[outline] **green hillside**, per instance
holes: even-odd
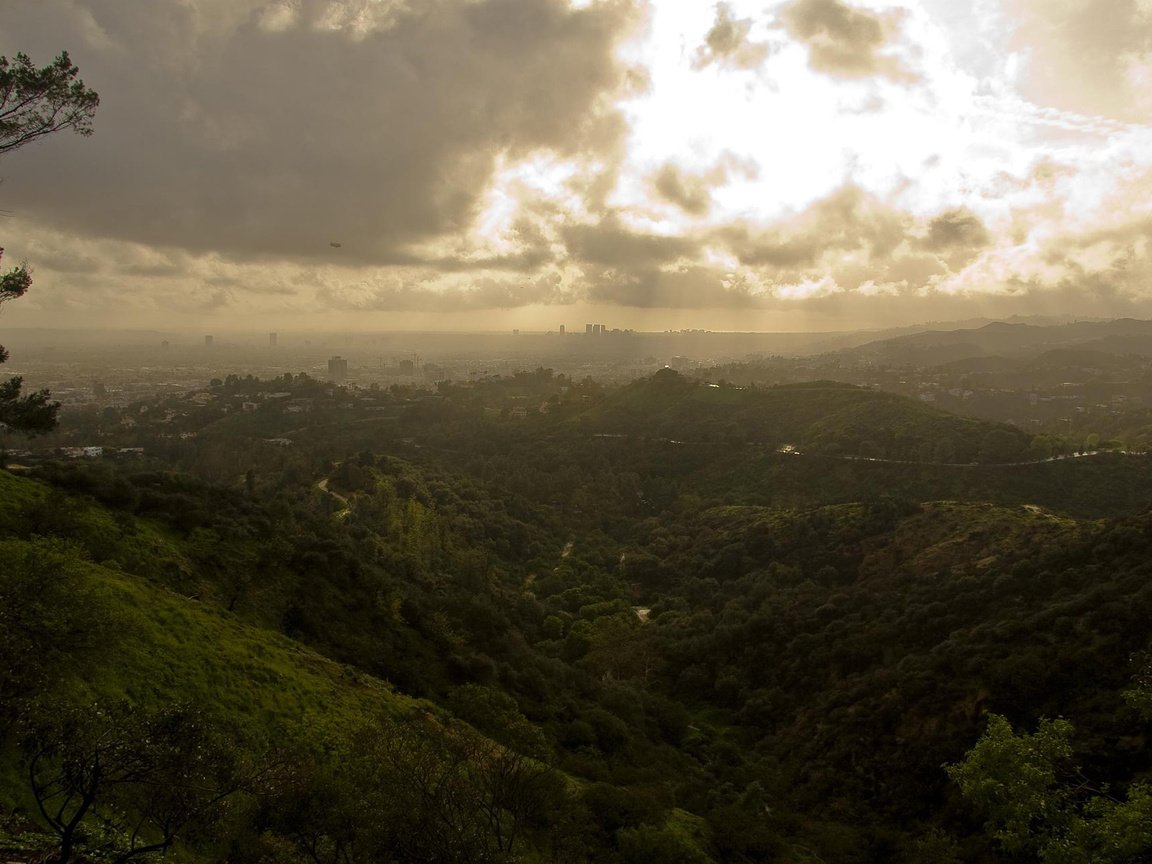
[[[0,611],[17,624],[0,629],[0,702],[5,731],[3,812],[16,847],[51,846],[53,833],[34,807],[26,769],[37,753],[58,767],[107,734],[121,756],[181,767],[201,790],[232,789],[211,807],[166,773],[167,807],[184,813],[170,853],[191,862],[555,861],[846,862],[997,861],[999,852],[941,766],[960,764],[979,741],[992,711],[1023,731],[1057,715],[1075,719],[1071,742],[1083,771],[1121,799],[1149,773],[1143,716],[1125,701],[1149,647],[1152,459],[1120,453],[1015,464],[939,462],[901,457],[902,448],[992,436],[1006,447],[1024,436],[868,390],[832,384],[753,390],[697,385],[667,372],[615,391],[573,385],[540,414],[501,414],[467,388],[389,404],[396,416],[332,425],[320,410],[284,449],[220,428],[183,446],[179,460],[220,483],[151,462],[41,462],[31,479],[0,473]],[[112,790],[85,820],[73,860],[136,860],[124,814],[154,815],[155,773]],[[541,372],[515,386],[555,385]],[[164,839],[154,818],[139,836]]]
[[[404,743],[389,755],[394,770],[441,772],[437,783],[457,782],[456,794],[481,795],[473,785],[490,770],[540,786],[541,807],[568,793],[553,773],[483,738],[434,705],[397,694],[389,684],[221,607],[207,596],[183,594],[189,584],[212,588],[213,581],[195,573],[198,555],[176,531],[0,471],[5,538],[0,541],[0,791],[0,842],[18,855],[62,842],[65,823],[75,814],[73,860],[144,860],[174,844],[181,860],[213,860],[232,844],[244,847],[227,853],[287,862],[318,848],[338,850],[354,798],[372,794],[367,786],[381,780],[351,773],[340,786],[344,797],[323,804],[338,762],[388,739]],[[469,843],[493,843],[478,814],[481,808],[498,819],[527,819],[537,805],[477,799],[471,812],[449,814],[474,833]],[[28,770],[40,771],[48,812],[65,814],[56,836],[39,817]],[[271,814],[289,820],[261,838],[250,832]],[[86,817],[80,804],[86,784],[99,787]],[[160,782],[171,787],[173,799],[148,791]],[[59,519],[49,524],[42,515],[50,504]],[[308,810],[289,818],[290,808],[303,806]],[[92,552],[110,556],[96,564]]]
[[[759,389],[716,385],[690,380],[669,369],[613,392],[595,407],[579,415],[575,422],[590,432],[664,438],[687,441],[748,441],[774,446],[791,446],[807,452],[928,462],[1012,462],[1026,457],[1030,437],[1010,427],[960,417],[893,394],[831,382],[816,382]]]

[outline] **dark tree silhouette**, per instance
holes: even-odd
[[[79,71],[65,50],[46,66],[38,69],[27,55],[19,52],[13,60],[0,55],[0,156],[49,134],[69,128],[83,136],[91,135],[91,123],[100,97],[77,77]]]
[[[46,433],[56,426],[59,404],[51,400],[49,392],[44,390],[22,396],[22,378],[17,376],[0,382],[0,430],[9,429],[32,435]],[[31,284],[31,274],[23,264],[0,276],[0,307],[6,301],[24,296]],[[4,347],[0,345],[0,365],[7,361],[9,354]],[[0,257],[4,253],[0,247]]]
[[[65,50],[46,66],[38,69],[27,55],[19,52],[13,60],[0,55],[0,156],[52,133],[69,129],[84,137],[92,133],[91,125],[100,97],[77,77],[79,71]],[[0,384],[0,431],[7,429],[33,435],[49,432],[56,424],[59,405],[51,400],[46,390],[22,396],[22,378],[14,377]],[[31,275],[26,265],[22,264],[0,276],[0,304],[23,296],[31,286]],[[8,359],[8,352],[0,345],[0,365]]]

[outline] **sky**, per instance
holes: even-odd
[[[26,260],[35,275],[32,292],[3,310],[2,327],[67,327],[360,330],[582,330],[586,321],[633,329],[836,330],[1015,315],[1152,318],[1152,0],[730,0],[718,4],[662,0],[0,0],[0,54],[27,53],[40,66],[65,49],[101,100],[89,139],[61,132],[0,158],[0,238],[6,265]]]

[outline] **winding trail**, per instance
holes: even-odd
[[[328,488],[329,478],[324,478],[316,483],[316,488],[338,501],[341,505],[341,509],[337,511],[333,514],[334,518],[341,519],[346,518],[351,512],[350,502],[346,497],[333,491]]]

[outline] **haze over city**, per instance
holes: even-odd
[[[937,0],[803,0],[685,4],[669,0],[420,2],[381,0],[111,0],[5,3],[0,53],[25,52],[41,63],[65,48],[102,101],[91,139],[55,135],[2,162],[5,262],[26,260],[34,270],[35,288],[5,311],[4,328],[83,327],[281,330],[574,330],[593,320],[632,329],[837,330],[1018,314],[1147,317],[1152,137],[1148,121],[1152,8],[1137,0],[984,0],[966,5]]]

